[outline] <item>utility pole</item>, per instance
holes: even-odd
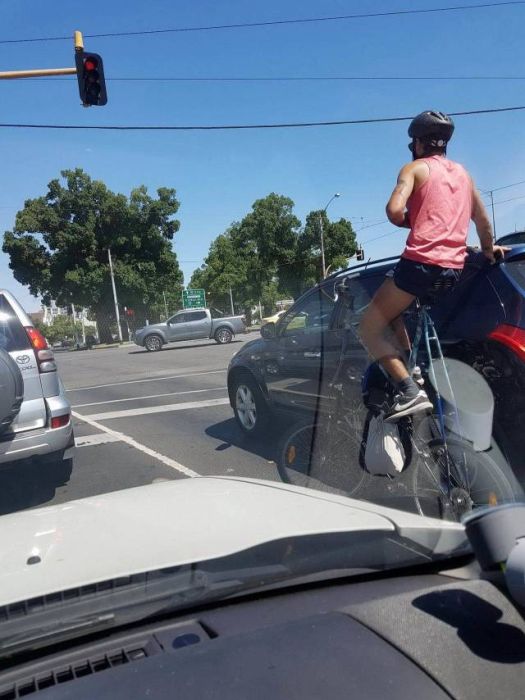
[[[119,313],[118,302],[114,276],[111,252],[110,248],[108,246],[108,257],[110,272],[111,281],[113,293],[115,313],[116,315],[117,326],[119,342],[122,342],[123,339],[121,327]]]
[[[324,235],[323,226],[322,215],[325,210],[319,213],[320,235],[321,258],[322,266],[322,274],[324,280],[326,277],[325,250],[324,247]]]
[[[167,304],[165,292],[163,290],[163,296],[165,309],[166,319],[167,320],[169,315],[168,310],[168,306]]]
[[[328,202],[324,209],[319,213],[320,235],[321,260],[322,264],[322,271],[323,279],[325,279],[327,275],[326,265],[325,260],[324,235],[323,224],[323,214],[327,215],[327,210],[333,200],[340,197],[342,195],[339,193],[335,193]]]
[[[231,313],[233,317],[235,315],[233,297],[232,293],[232,289],[230,286],[229,291],[230,300],[231,308]]]
[[[491,201],[492,217],[493,225],[493,234],[494,242],[496,239],[496,230],[495,213],[493,197],[493,191],[489,191],[489,193]]]

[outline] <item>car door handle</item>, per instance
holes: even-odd
[[[320,358],[321,356],[321,352],[319,351],[317,352],[304,352],[304,357],[307,358]]]

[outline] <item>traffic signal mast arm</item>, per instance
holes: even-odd
[[[84,106],[97,105],[101,106],[107,104],[107,98],[102,59],[98,54],[84,54],[83,39],[80,31],[74,32],[75,57],[76,67],[45,69],[34,69],[15,71],[6,71],[0,72],[0,80],[7,80],[68,75],[77,75],[81,100]]]
[[[8,71],[0,72],[0,80],[16,79],[40,77],[46,77],[64,75],[73,75],[77,73],[77,68],[57,68],[55,69],[35,69],[15,71]]]

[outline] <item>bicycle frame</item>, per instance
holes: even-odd
[[[417,319],[416,328],[409,358],[408,368],[411,375],[417,363],[418,355],[422,339],[424,341],[428,362],[428,373],[435,391],[436,397],[435,405],[437,410],[439,433],[445,449],[445,455],[447,474],[447,495],[450,496],[452,485],[451,465],[447,447],[447,440],[443,402],[434,368],[433,360],[432,345],[437,356],[436,358],[442,365],[444,375],[450,395],[454,395],[441,346],[433,321],[426,306],[416,299]],[[453,403],[455,431],[460,436],[459,417],[455,404]]]

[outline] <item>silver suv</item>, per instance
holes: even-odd
[[[74,438],[71,420],[71,408],[58,373],[53,353],[43,335],[34,326],[31,320],[10,292],[0,289],[0,465],[28,458],[37,458],[53,467],[57,476],[63,481],[67,481],[71,473],[74,450]]]

